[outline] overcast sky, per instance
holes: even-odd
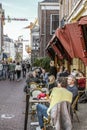
[[[29,20],[27,21],[10,21],[12,22],[5,21],[4,30],[4,34],[6,34],[11,38],[15,40],[17,40],[18,36],[23,35],[23,38],[27,40],[29,39],[29,34],[30,36],[29,29],[22,29],[25,27],[29,25],[31,23],[29,22],[34,22],[35,18],[37,18],[38,14],[38,2],[44,1],[42,0],[0,0],[0,3],[2,3],[2,8],[4,9],[5,13],[5,17],[9,17],[8,16],[12,18],[26,18]]]

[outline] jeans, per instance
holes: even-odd
[[[37,113],[39,124],[41,129],[44,128],[44,124],[43,119],[44,115],[46,118],[48,117],[47,112],[48,107],[42,104],[38,104],[37,107]]]

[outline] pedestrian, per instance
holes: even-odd
[[[19,62],[17,62],[15,69],[17,77],[17,81],[20,81],[21,76],[21,72],[22,68]]]
[[[26,64],[24,60],[22,63],[22,67],[23,77],[26,77]]]
[[[0,79],[4,78],[3,77],[3,66],[1,62],[0,63]]]
[[[30,64],[31,63],[27,62],[26,63],[27,72],[29,72],[30,68]]]
[[[15,67],[16,65],[14,60],[12,63],[12,60],[9,65],[9,77],[10,81],[15,79]]]

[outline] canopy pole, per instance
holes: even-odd
[[[55,54],[55,66],[57,69],[57,65],[58,59],[57,54]]]

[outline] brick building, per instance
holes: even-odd
[[[60,23],[59,24],[60,28],[56,29],[55,34],[51,39],[47,47],[47,52],[51,54],[49,55],[53,57],[53,58],[57,57],[59,59],[63,59],[63,62],[66,67],[69,68],[70,71],[75,68],[75,69],[83,71],[86,75],[87,77],[87,54],[87,42],[86,38],[87,34],[87,0],[60,0],[60,15],[59,19]],[[72,62],[70,64],[70,60],[71,58]]]
[[[45,0],[43,1],[38,3],[38,17],[40,29],[40,57],[44,57],[46,56],[46,52],[45,49],[47,44],[51,38],[55,31],[58,26],[59,28],[59,11],[60,7],[59,9],[59,4],[58,0]]]
[[[1,52],[0,57],[1,57],[1,56],[3,49],[2,50],[3,42],[3,30],[4,18],[4,11],[2,7],[2,4],[0,2],[0,54]],[[1,59],[1,58],[0,58],[0,59]]]
[[[87,16],[87,0],[60,0],[60,21],[61,21],[60,25],[62,26],[67,23],[73,23],[79,21],[81,17],[86,16]],[[71,68],[71,69],[75,68],[81,70],[87,75],[87,68],[84,64],[81,59],[77,58],[73,58],[73,62]],[[81,30],[83,30],[82,34],[83,32],[85,38],[86,34],[87,36],[87,30],[86,32],[87,28],[87,24],[85,24],[84,27],[85,28]],[[86,48],[86,38],[83,39],[85,39],[85,45],[84,45]]]

